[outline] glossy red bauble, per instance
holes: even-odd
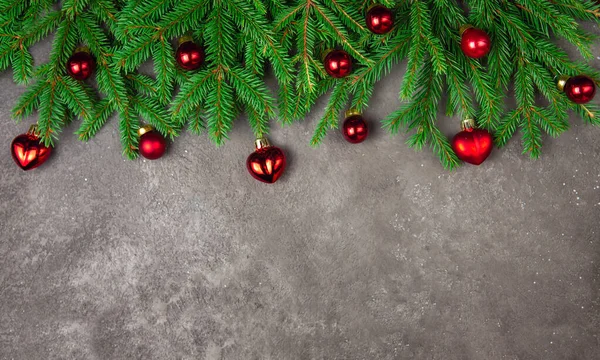
[[[145,158],[150,160],[154,160],[162,157],[166,150],[166,140],[158,131],[153,130],[144,133],[140,136],[139,145],[139,153]]]
[[[43,164],[49,157],[52,151],[52,147],[46,147],[34,133],[28,133],[17,136],[11,143],[11,155],[16,164],[23,170],[31,170]]]
[[[573,102],[577,104],[584,104],[590,102],[594,98],[596,91],[596,85],[593,79],[586,76],[581,75],[579,76],[571,77],[566,83],[564,87],[564,91],[568,98]]]
[[[452,147],[459,159],[468,163],[476,165],[479,165],[483,163],[491,153],[493,146],[493,137],[487,130],[470,128],[462,131],[455,136],[452,141]]]
[[[471,27],[466,29],[462,34],[461,41],[461,48],[464,54],[469,57],[474,58],[481,58],[485,56],[490,52],[491,48],[491,40],[489,36],[485,31]]]
[[[368,29],[372,32],[376,34],[384,34],[389,32],[393,28],[394,24],[394,19],[393,12],[388,8],[384,6],[380,5],[375,5],[368,10],[366,17],[366,24]]]
[[[351,143],[355,144],[363,142],[367,138],[368,134],[368,126],[363,117],[360,115],[355,114],[347,117],[343,122],[342,131],[343,136],[345,140]]]
[[[342,50],[333,50],[327,54],[324,60],[324,64],[326,72],[331,76],[335,78],[342,78],[347,76],[351,73],[352,69],[352,59],[346,51]]]
[[[73,78],[77,80],[86,80],[91,76],[95,69],[95,60],[89,52],[85,51],[80,51],[75,53],[68,59],[66,71]]]
[[[264,139],[259,139],[257,142],[256,150],[248,156],[246,164],[248,172],[257,180],[266,183],[275,183],[283,173],[286,165],[286,159],[285,155],[281,149],[277,147],[269,145]]]
[[[180,67],[186,70],[196,70],[203,64],[205,56],[203,48],[198,45],[192,41],[187,41],[180,44],[176,52],[176,60]]]

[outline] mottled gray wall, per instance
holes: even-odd
[[[75,126],[66,129],[50,161],[32,172],[21,172],[11,161],[8,145],[14,136],[27,130],[28,123],[13,125],[8,113],[23,89],[13,84],[9,71],[0,75],[0,177],[0,359],[469,359],[598,359],[599,348],[600,129],[585,126],[573,116],[573,130],[556,140],[546,139],[544,156],[537,163],[522,155],[518,137],[480,167],[466,166],[452,173],[444,171],[430,152],[415,153],[405,146],[406,135],[390,138],[375,123],[397,107],[397,91],[404,69],[399,67],[380,85],[366,114],[375,130],[363,145],[348,145],[338,133],[332,133],[318,150],[307,146],[323,107],[322,102],[305,122],[282,129],[274,124],[271,139],[286,151],[290,163],[285,175],[274,187],[256,182],[246,173],[244,162],[254,143],[249,127],[240,120],[226,145],[218,150],[204,138],[183,134],[161,161],[127,161],[122,158],[116,121],[112,121],[87,145],[74,137]],[[442,119],[449,136],[458,130],[459,119]],[[35,47],[36,59],[47,59],[48,43]]]

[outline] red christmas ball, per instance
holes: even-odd
[[[474,58],[481,58],[485,56],[490,52],[491,48],[491,40],[488,34],[482,30],[474,28],[468,28],[462,33],[461,44],[461,48],[464,54],[469,57]]]
[[[11,155],[16,164],[23,170],[30,170],[36,168],[44,163],[49,157],[52,151],[52,147],[48,147],[41,143],[39,137],[35,135],[31,130],[29,133],[17,136],[11,143]]]
[[[573,102],[577,104],[584,104],[590,102],[594,98],[596,91],[596,86],[594,80],[586,76],[581,75],[579,76],[572,77],[565,83],[564,91],[568,98]]]
[[[363,142],[367,138],[368,134],[368,126],[364,119],[361,115],[356,114],[348,117],[344,120],[342,128],[342,133],[345,140],[351,143],[355,144]]]
[[[351,73],[352,69],[352,59],[346,51],[342,50],[333,50],[327,54],[324,60],[324,64],[326,72],[331,76],[335,78],[342,78],[347,76]]]
[[[67,73],[72,77],[77,80],[85,80],[89,78],[95,69],[95,60],[89,52],[85,51],[80,51],[75,53],[68,59],[67,64]]]
[[[394,24],[394,19],[393,12],[385,6],[379,5],[375,5],[368,10],[366,17],[366,24],[368,29],[372,32],[376,34],[384,34],[389,32],[393,28]]]
[[[271,145],[264,139],[257,139],[256,144],[256,150],[248,156],[246,163],[248,171],[252,177],[259,181],[272,184],[276,182],[283,173],[286,165],[286,159],[285,155],[281,149]]]
[[[186,70],[196,70],[203,64],[205,56],[203,48],[198,45],[192,41],[187,41],[180,44],[176,52],[176,60],[179,66]]]
[[[465,162],[475,165],[479,165],[483,163],[491,153],[493,146],[493,137],[487,130],[470,128],[458,133],[452,140],[452,147],[459,159]]]
[[[166,148],[166,140],[158,131],[152,130],[143,133],[140,137],[139,144],[139,153],[145,158],[150,160],[154,160],[162,157],[165,152]]]

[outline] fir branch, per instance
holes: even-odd
[[[225,139],[227,139],[227,135],[231,128],[236,115],[236,111],[234,111],[233,90],[229,84],[225,80],[225,76],[222,70],[218,70],[215,74],[215,86],[209,89],[206,100],[206,106],[208,118],[207,122],[209,137],[218,145],[222,145]]]
[[[328,129],[332,129],[337,128],[339,116],[348,101],[347,83],[344,81],[338,81],[333,90],[328,104],[326,107],[323,117],[320,121],[311,140],[311,145],[316,146],[322,142],[326,134]]]
[[[99,101],[96,104],[94,109],[93,116],[84,119],[80,127],[76,133],[81,141],[89,141],[101,128],[116,109],[116,108],[113,102],[111,102],[109,98],[104,98]]]
[[[62,102],[66,104],[68,109],[78,116],[84,119],[91,117],[94,108],[92,99],[88,95],[82,84],[69,77],[59,77],[56,78],[56,87],[59,93]]]
[[[154,44],[153,51],[154,71],[156,75],[157,81],[158,97],[161,102],[165,104],[169,102],[171,99],[174,86],[175,66],[175,60],[174,62],[175,55],[170,44],[163,40],[162,40]]]
[[[131,160],[132,160],[138,157],[138,146],[139,140],[137,132],[140,126],[139,122],[133,113],[128,103],[119,110],[120,119],[119,128],[121,136],[121,141],[124,155]]]

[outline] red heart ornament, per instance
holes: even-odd
[[[13,141],[11,145],[11,151],[12,157],[16,164],[24,170],[31,170],[43,164],[49,157],[52,151],[52,147],[48,147],[41,143],[39,139],[35,134],[29,133],[17,136]]]
[[[493,146],[493,136],[488,131],[481,129],[476,129],[470,128],[460,132],[452,139],[452,147],[459,159],[468,163],[476,165],[479,165],[484,162],[491,153]]]
[[[280,148],[273,146],[267,146],[258,149],[247,157],[247,168],[252,177],[262,182],[269,183],[275,183],[283,173],[286,165],[286,156]]]

